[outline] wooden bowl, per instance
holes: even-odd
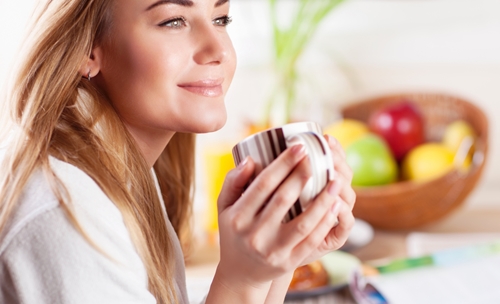
[[[442,218],[461,205],[476,185],[483,171],[488,150],[488,122],[485,113],[472,103],[461,98],[444,94],[422,93],[410,93],[383,96],[347,105],[342,110],[343,117],[367,122],[371,113],[382,107],[398,102],[404,99],[412,101],[419,110],[423,116],[427,141],[440,142],[447,125],[455,120],[462,119],[471,124],[477,135],[472,167],[467,171],[454,170],[443,176],[426,182],[400,181],[389,185],[369,187],[355,187],[357,198],[353,212],[356,217],[364,220],[378,228],[393,230],[400,229],[411,229],[437,220]]]

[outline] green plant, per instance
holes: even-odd
[[[296,93],[298,76],[297,71],[297,62],[307,46],[320,24],[329,13],[336,7],[346,0],[295,0],[297,5],[293,13],[291,24],[284,26],[279,24],[278,19],[280,12],[278,9],[278,3],[291,0],[269,0],[273,31],[274,57],[274,67],[277,79],[277,84],[266,105],[264,121],[268,124],[271,123],[271,115],[276,106],[280,107],[280,111],[284,111],[284,121],[288,123],[291,119],[292,113],[296,100]]]

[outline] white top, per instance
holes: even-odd
[[[98,247],[113,258],[116,262],[112,261],[89,244],[70,222],[40,170],[34,173],[27,184],[21,198],[19,207],[14,216],[0,236],[0,303],[70,303],[75,304],[124,303],[156,303],[155,297],[148,291],[148,281],[145,267],[132,242],[119,210],[88,175],[74,166],[51,157],[50,163],[55,173],[66,186],[71,196],[75,215],[85,231]],[[180,303],[188,303],[185,282],[183,254],[176,236],[173,243],[175,248],[175,279],[177,293]],[[170,235],[176,235],[166,216]]]

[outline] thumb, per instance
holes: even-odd
[[[243,193],[251,179],[255,170],[255,164],[251,158],[247,156],[238,166],[238,167],[232,170],[227,174],[221,191],[218,198],[218,212],[219,214],[228,207],[234,204],[239,198]]]

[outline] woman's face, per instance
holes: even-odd
[[[231,21],[228,17],[229,5],[228,0],[116,0],[111,13],[111,24],[103,42],[99,47],[102,55],[100,71],[93,81],[104,90],[127,127],[134,137],[179,132],[200,133],[214,131],[222,127],[226,120],[224,98],[234,74],[236,63],[235,53],[230,39],[226,31],[226,25]]]

